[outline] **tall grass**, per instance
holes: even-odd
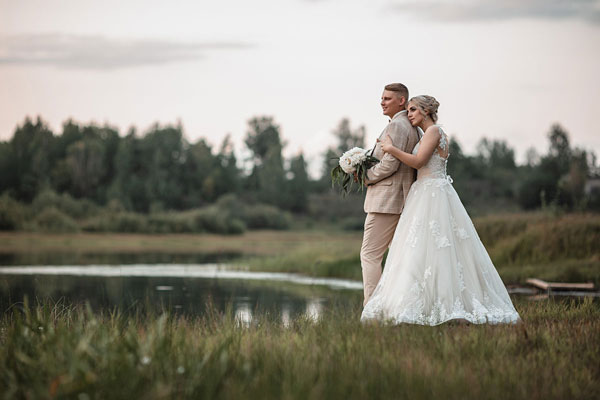
[[[555,216],[539,213],[515,214],[478,218],[474,220],[477,231],[505,283],[524,283],[525,279],[532,277],[569,282],[578,281],[591,281],[600,285],[600,214],[570,214]],[[360,246],[360,237],[350,237],[344,242],[335,240],[336,235],[332,233],[331,240],[324,239],[322,243],[300,244],[286,252],[269,256],[251,259],[247,263],[251,269],[259,270],[296,272],[319,276],[334,276],[361,280],[361,271],[359,254]]]
[[[525,228],[497,240],[490,250],[491,256],[497,264],[506,264],[547,263],[562,259],[583,259],[600,256],[600,215],[573,214],[555,218],[529,221],[528,220]]]
[[[478,232],[501,276],[508,283],[524,282],[527,277],[536,277],[552,281],[563,281],[567,282],[590,281],[600,286],[600,214],[573,214],[553,215],[545,213],[530,213],[493,216],[480,218],[474,220]]]
[[[447,324],[438,327],[363,325],[358,321],[359,309],[341,307],[325,313],[317,323],[306,317],[294,318],[287,327],[268,314],[258,315],[249,326],[240,325],[231,310],[221,313],[209,307],[205,316],[194,318],[164,314],[126,317],[116,312],[97,315],[82,307],[43,305],[27,306],[4,315],[0,325],[0,392],[4,398],[65,398],[130,399],[199,398],[222,399],[254,398],[269,399],[374,399],[378,398],[509,399],[584,399],[600,397],[600,306],[590,301],[574,303],[516,303],[524,324],[512,326],[470,326]]]

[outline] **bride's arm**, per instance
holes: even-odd
[[[391,139],[387,137],[382,141],[379,141],[383,151],[392,155],[403,163],[413,168],[418,169],[425,165],[428,162],[439,143],[440,136],[438,127],[434,126],[430,126],[423,135],[417,154],[415,155],[403,151],[393,146]]]

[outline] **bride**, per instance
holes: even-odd
[[[449,154],[447,134],[436,123],[439,104],[432,96],[423,95],[414,97],[408,102],[408,118],[413,126],[420,128],[424,134],[411,155],[394,147],[389,136],[380,142],[383,151],[392,155],[405,164],[418,170],[417,179],[411,187],[404,209],[392,240],[382,276],[373,294],[363,309],[361,321],[377,319],[397,324],[408,323],[434,326],[454,319],[466,320],[472,323],[514,323],[521,320],[494,266],[453,186],[451,178],[446,174],[446,165]]]

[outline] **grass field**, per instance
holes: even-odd
[[[508,326],[480,326],[451,323],[436,327],[368,325],[359,323],[360,301],[328,308],[317,322],[307,317],[298,317],[285,327],[274,315],[255,313],[249,326],[239,324],[231,310],[221,313],[211,306],[201,318],[139,312],[135,317],[107,311],[93,313],[86,307],[61,304],[17,305],[0,317],[0,398],[50,399],[55,398],[95,399],[246,398],[277,399],[426,399],[577,399],[600,398],[600,302],[590,300],[565,302],[514,300],[524,323]],[[361,232],[315,231],[256,231],[234,236],[204,235],[73,234],[0,233],[0,256],[13,253],[35,261],[49,254],[126,254],[136,256],[151,252],[172,255],[233,253],[241,256],[232,265],[253,270],[295,272],[311,275],[361,279],[359,255]],[[475,219],[476,227],[505,283],[518,283],[531,276],[549,280],[600,282],[600,215],[561,215],[519,214]]]
[[[165,315],[147,315],[128,318],[115,313],[95,314],[81,307],[58,305],[27,306],[4,315],[0,323],[0,391],[2,398],[151,399],[192,398],[228,399],[378,399],[590,399],[600,397],[600,307],[597,302],[535,302],[517,301],[516,306],[523,319],[523,324],[506,326],[444,324],[439,327],[363,325],[357,320],[361,310],[341,307],[325,313],[317,323],[305,317],[296,318],[286,327],[268,315],[257,315],[250,326],[240,326],[231,312],[219,313],[211,309],[204,317],[188,318]]]

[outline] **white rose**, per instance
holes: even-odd
[[[344,153],[340,158],[339,164],[343,171],[349,174],[356,171],[356,166],[362,163],[366,160],[366,152],[363,148],[355,147]]]

